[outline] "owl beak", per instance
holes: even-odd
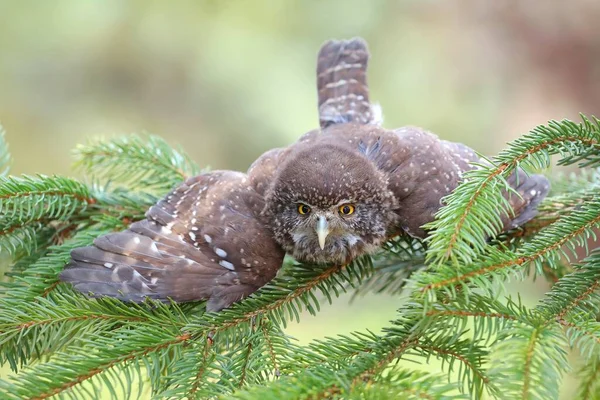
[[[318,222],[317,221],[316,231],[318,238],[320,248],[323,250],[325,246],[325,242],[327,235],[328,237],[329,231],[328,222],[324,216],[320,216]]]

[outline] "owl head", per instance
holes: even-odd
[[[386,239],[388,227],[396,220],[394,198],[382,173],[360,152],[353,152],[334,143],[308,143],[288,157],[276,176],[267,193],[264,213],[272,228],[276,241],[290,254],[299,261],[318,263],[346,263],[357,256],[374,250]]]

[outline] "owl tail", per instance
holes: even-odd
[[[369,101],[369,93],[366,76],[369,54],[366,42],[360,38],[354,38],[349,40],[339,41],[332,40],[323,44],[318,54],[317,71],[317,83],[320,125],[322,129],[331,125],[352,122],[362,124],[380,123],[381,115],[379,106],[373,106]]]

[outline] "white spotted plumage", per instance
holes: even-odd
[[[307,133],[289,147],[270,150],[256,160],[246,174],[232,171],[216,171],[189,178],[147,211],[145,219],[135,222],[126,230],[97,238],[92,245],[72,250],[70,263],[61,275],[61,279],[72,283],[77,290],[92,296],[110,296],[129,301],[140,302],[147,298],[178,302],[207,300],[207,311],[217,311],[249,295],[274,278],[286,251],[302,262],[345,263],[360,255],[374,251],[391,235],[404,233],[423,238],[427,233],[422,226],[431,221],[441,204],[440,200],[458,186],[465,172],[473,168],[471,162],[483,162],[472,150],[462,144],[447,142],[424,130],[412,127],[389,130],[381,127],[382,116],[381,107],[370,102],[366,76],[369,55],[365,42],[359,38],[346,41],[331,41],[324,44],[318,56],[317,77],[319,128]],[[535,216],[536,207],[550,189],[547,180],[539,175],[528,175],[519,169],[506,180],[520,195],[508,196],[511,212],[501,213],[504,230],[518,226]],[[310,204],[312,214],[305,216],[298,213],[298,202]],[[352,215],[341,215],[339,208],[344,203],[352,203]]]

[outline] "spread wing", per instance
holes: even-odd
[[[461,183],[463,173],[474,168],[471,162],[486,163],[473,150],[463,144],[441,140],[435,135],[417,128],[409,127],[396,130],[394,134],[398,138],[396,151],[390,151],[387,162],[392,168],[389,172],[390,181],[402,207],[398,212],[409,233],[423,238],[425,231],[421,228],[424,224],[432,221],[435,214],[441,206],[441,199],[452,191]],[[550,186],[548,181],[543,175],[528,175],[521,169],[519,169],[508,178],[508,183],[520,194],[508,193],[504,194],[512,208],[507,215],[502,212],[503,230],[512,229],[532,219],[537,214],[537,206],[547,194]]]
[[[471,162],[483,162],[477,154],[466,145],[441,140],[435,135],[416,127],[406,127],[391,131],[374,126],[349,124],[331,126],[323,132],[323,140],[331,140],[351,146],[357,151],[362,153],[387,174],[389,186],[398,200],[399,207],[397,211],[400,228],[413,236],[424,237],[426,233],[422,226],[432,221],[435,214],[441,206],[441,199],[455,189],[462,180],[463,173],[473,168]],[[547,194],[550,186],[548,180],[540,175],[527,175],[523,170],[519,169],[508,178],[508,183],[520,194],[504,193],[512,208],[511,217],[501,213],[505,231],[524,224],[538,213],[536,207]]]
[[[72,283],[76,290],[95,296],[109,296],[128,301],[140,302],[146,297],[162,300],[170,299],[180,302],[208,299],[207,311],[217,311],[252,293],[272,279],[281,265],[284,253],[273,239],[270,230],[257,217],[264,206],[264,200],[251,186],[246,174],[228,171],[216,171],[189,179],[148,210],[145,220],[135,222],[127,230],[98,237],[91,246],[74,249],[71,254],[72,260],[60,276],[61,280]]]

